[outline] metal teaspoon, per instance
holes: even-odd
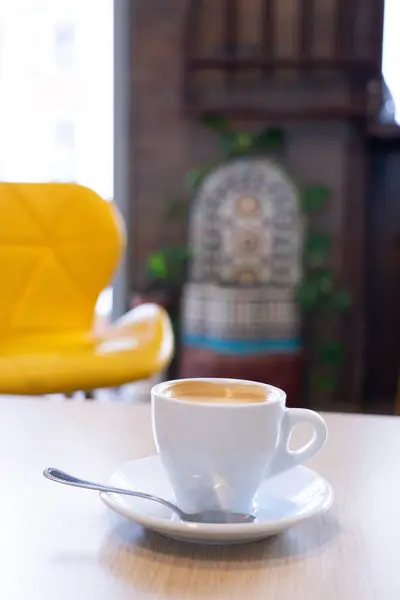
[[[252,523],[255,519],[255,515],[244,513],[235,513],[216,510],[207,510],[195,513],[187,513],[171,502],[162,498],[141,492],[113,487],[81,479],[66,473],[56,468],[46,468],[43,473],[46,478],[62,484],[103,492],[133,496],[157,502],[167,507],[171,510],[183,521],[199,523],[231,524],[246,523]]]

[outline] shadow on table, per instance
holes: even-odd
[[[214,591],[216,585],[221,588],[225,579],[227,587],[242,586],[247,579],[240,576],[246,570],[251,571],[251,580],[256,582],[258,570],[264,581],[267,570],[307,559],[314,555],[319,555],[331,545],[339,531],[338,523],[330,512],[290,529],[284,533],[262,541],[239,545],[221,546],[194,544],[174,541],[155,533],[150,532],[131,522],[123,520],[118,522],[104,544],[99,557],[102,566],[116,577],[124,580],[127,584],[154,594],[163,593],[169,595],[184,593],[188,598],[188,579],[190,579],[190,589],[196,590],[196,595],[207,595]],[[208,577],[204,577],[205,568],[209,571]]]

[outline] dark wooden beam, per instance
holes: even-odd
[[[346,106],[338,106],[316,107],[311,106],[302,108],[297,111],[293,108],[285,109],[276,109],[257,106],[235,106],[228,102],[225,104],[211,104],[208,106],[200,105],[188,107],[185,114],[192,117],[199,117],[220,115],[224,117],[241,120],[253,120],[277,123],[299,121],[299,122],[324,120],[329,121],[337,121],[350,120],[356,118],[364,121],[366,115],[358,105],[354,106],[350,104]]]
[[[225,54],[230,57],[235,57],[237,53],[238,31],[238,0],[224,0],[224,18],[223,22],[224,32],[223,34],[225,50]]]
[[[261,53],[262,51],[261,61],[267,60],[272,61],[274,56],[275,44],[275,0],[263,0],[261,19]]]
[[[354,41],[355,18],[353,21],[354,9],[357,0],[336,0],[336,9],[334,35],[334,52],[336,57],[340,60],[351,58],[353,58]]]
[[[302,70],[306,69],[319,70],[348,71],[357,71],[367,76],[372,72],[371,61],[367,59],[363,59],[345,58],[341,59],[331,58],[306,58],[280,59],[276,60],[272,59],[255,57],[243,58],[234,58],[194,57],[190,59],[190,69],[195,70],[222,70],[269,69],[278,70],[295,69]]]
[[[223,35],[224,41],[224,48],[226,57],[230,59],[235,65],[235,60],[237,56],[238,34],[238,0],[224,0],[224,17],[223,21],[224,31]],[[235,69],[232,69],[226,73],[226,85],[231,86],[234,82],[234,77]]]
[[[186,11],[184,19],[183,28],[182,53],[182,76],[181,80],[182,94],[183,101],[185,106],[189,106],[195,102],[196,98],[196,94],[193,85],[192,69],[191,62],[197,51],[198,33],[198,25],[200,17],[201,5],[201,0],[187,0],[186,5]]]
[[[299,28],[299,57],[307,59],[312,56],[312,51],[314,36],[314,18],[315,14],[314,7],[315,9],[314,0],[301,0],[300,3]]]

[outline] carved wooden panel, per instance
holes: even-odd
[[[183,94],[185,109],[195,113],[218,113],[240,118],[297,119],[336,119],[368,116],[367,89],[369,81],[380,77],[382,32],[383,26],[383,0],[259,0],[188,0],[184,50]]]

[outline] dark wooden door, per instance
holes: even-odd
[[[366,244],[367,250],[366,272],[367,282],[367,331],[365,396],[367,404],[371,409],[384,410],[392,406],[395,398],[398,378],[400,371],[400,140],[373,141],[371,148],[371,192],[368,199]]]

